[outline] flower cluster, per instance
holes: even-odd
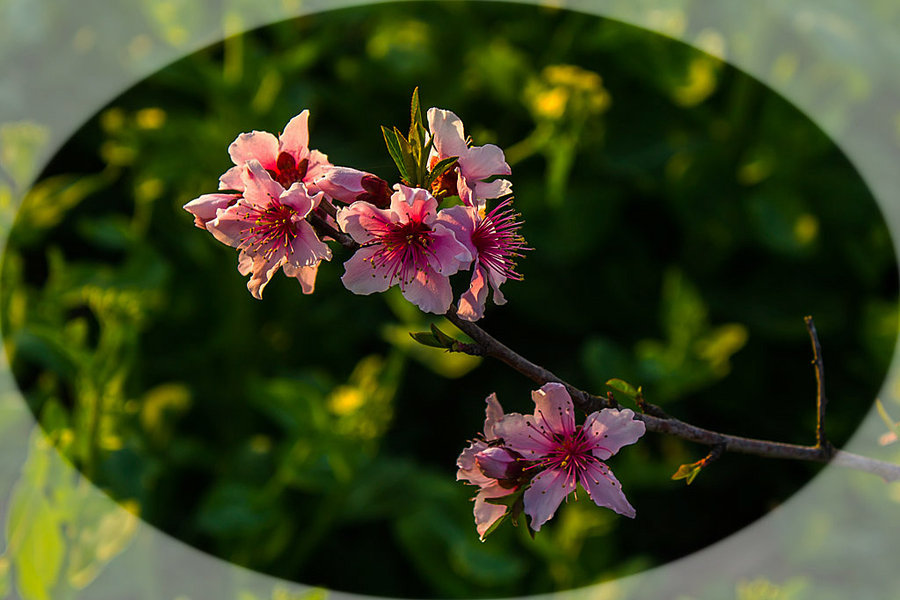
[[[482,539],[508,515],[515,520],[522,511],[529,517],[531,528],[536,532],[554,515],[561,502],[581,486],[598,506],[609,508],[622,515],[633,518],[636,512],[625,497],[621,485],[604,462],[624,446],[634,443],[646,432],[644,422],[635,419],[632,410],[605,409],[588,415],[583,425],[576,425],[572,399],[563,384],[549,383],[532,393],[535,407],[534,415],[504,414],[495,395],[488,396],[483,438],[475,440],[459,455],[457,479],[478,486],[474,511],[476,528]]]
[[[338,240],[355,252],[346,262],[342,282],[347,289],[362,296],[398,286],[405,298],[427,313],[445,314],[454,302],[450,276],[471,269],[469,285],[459,298],[457,314],[470,322],[483,317],[488,289],[492,288],[494,304],[506,303],[500,287],[507,279],[521,280],[516,262],[528,248],[519,232],[522,223],[513,208],[512,183],[496,177],[512,174],[501,149],[495,145],[474,146],[466,136],[462,121],[451,111],[435,108],[428,109],[426,131],[415,93],[409,140],[395,129],[385,135],[391,155],[400,170],[401,181],[392,186],[378,176],[357,169],[331,164],[325,154],[309,148],[308,110],[293,118],[279,136],[259,131],[240,134],[228,149],[234,165],[219,178],[219,192],[197,197],[183,207],[194,216],[195,226],[209,230],[216,239],[239,250],[238,271],[249,276],[248,289],[257,300],[278,269],[299,281],[304,294],[313,293],[319,265],[333,257],[326,241]]]
[[[511,170],[499,146],[473,146],[459,117],[446,109],[430,108],[423,119],[416,90],[413,95],[409,134],[382,128],[387,148],[401,176],[394,185],[366,171],[331,164],[326,154],[309,148],[308,110],[294,117],[279,136],[257,131],[240,134],[228,149],[233,165],[219,178],[219,191],[196,198],[184,205],[198,227],[207,230],[218,240],[238,250],[238,272],[249,277],[248,289],[257,300],[278,269],[299,281],[303,294],[313,294],[319,266],[334,256],[327,242],[337,242],[354,253],[344,262],[343,285],[353,293],[367,295],[398,286],[403,296],[426,313],[445,314],[453,306],[454,292],[449,279],[459,272],[471,271],[466,289],[458,297],[455,314],[471,322],[483,317],[489,289],[495,305],[507,302],[499,287],[508,280],[522,280],[516,262],[528,248],[520,232],[522,223],[513,206]],[[550,382],[534,393],[535,415],[505,414],[495,395],[488,397],[483,436],[463,451],[458,460],[458,478],[478,487],[474,511],[477,530],[482,539],[509,515],[515,521],[523,511],[535,532],[554,515],[560,503],[580,485],[597,504],[633,518],[635,512],[604,460],[644,434],[644,424],[629,410],[605,410],[590,414],[583,425],[575,425],[572,400],[563,385]],[[432,334],[413,334],[420,343],[452,349],[456,342],[432,326]]]

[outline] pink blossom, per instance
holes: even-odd
[[[531,464],[525,469],[538,471],[524,495],[524,512],[529,515],[531,528],[536,531],[553,516],[560,503],[580,484],[598,506],[607,507],[620,514],[634,518],[635,510],[627,501],[619,483],[607,465],[603,462],[624,446],[636,442],[645,431],[644,423],[635,419],[632,410],[605,409],[589,414],[583,426],[575,426],[573,403],[565,387],[558,383],[549,383],[531,394],[536,405],[534,415],[507,414],[493,428],[493,433],[504,440],[506,447],[521,454]]]
[[[257,160],[251,160],[242,169],[241,178],[242,197],[233,205],[217,210],[216,217],[207,223],[207,229],[220,241],[239,250],[239,272],[243,275],[252,274],[247,287],[255,298],[261,299],[263,290],[275,272],[282,267],[287,276],[297,278],[305,294],[313,293],[316,274],[321,260],[331,260],[331,250],[319,240],[313,228],[305,219],[320,202],[322,193],[312,195],[303,183],[294,183],[287,190],[270,176]]]
[[[496,198],[510,194],[512,186],[508,180],[500,179],[491,182],[485,181],[496,175],[511,175],[511,170],[501,149],[495,145],[471,146],[465,134],[463,123],[456,114],[450,111],[431,107],[427,113],[427,117],[434,144],[430,158],[430,168],[439,161],[451,157],[458,157],[457,165],[448,171],[434,183],[432,187],[435,194],[458,195],[464,204],[478,208],[483,208],[485,199]]]
[[[507,507],[490,503],[486,500],[507,496],[516,491],[519,486],[517,479],[522,470],[518,462],[519,456],[502,447],[491,445],[498,441],[494,429],[497,423],[504,417],[502,408],[497,399],[496,394],[491,394],[486,400],[486,414],[483,439],[475,440],[462,452],[457,461],[458,470],[456,479],[480,487],[474,499],[474,514],[477,531],[482,540],[492,525],[506,513]],[[499,473],[494,470],[498,465],[502,466]]]
[[[294,183],[303,181],[312,194],[318,192],[312,182],[324,173],[325,169],[331,166],[326,155],[318,151],[309,149],[308,121],[309,111],[304,109],[300,114],[291,119],[279,137],[265,131],[255,131],[240,134],[229,147],[228,152],[235,166],[221,176],[219,190],[243,191],[243,165],[250,160],[257,160],[270,176],[284,188],[288,188]]]
[[[452,290],[448,278],[472,260],[470,253],[454,236],[437,213],[437,200],[422,188],[411,188],[397,184],[388,209],[379,209],[368,203],[358,201],[338,211],[337,220],[341,228],[362,246],[345,264],[345,273],[342,278],[345,287],[354,293],[364,295],[385,291],[395,284],[399,285],[404,297],[425,312],[443,314],[448,310],[452,300]]]
[[[329,167],[312,183],[320,190],[330,197],[346,204],[350,204],[356,201],[367,202],[381,208],[385,208],[390,205],[391,189],[386,181],[372,174],[346,167]]]
[[[453,206],[442,211],[444,223],[468,249],[475,259],[469,289],[460,296],[457,314],[462,318],[473,322],[483,316],[489,283],[493,290],[494,304],[501,305],[507,301],[499,288],[507,279],[522,280],[522,276],[516,272],[516,259],[523,256],[520,252],[531,249],[525,246],[525,240],[519,233],[522,222],[515,220],[520,216],[513,211],[511,200],[505,200],[485,215],[471,206]]]

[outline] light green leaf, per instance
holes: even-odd
[[[690,485],[699,473],[703,467],[702,462],[704,461],[697,461],[699,462],[688,464],[682,464],[671,478],[673,480],[685,479],[687,485]]]
[[[404,158],[403,152],[396,128],[392,131],[386,127],[382,126],[382,131],[388,151],[399,171],[402,179],[409,181],[410,177]]]
[[[614,378],[607,381],[606,385],[615,390],[631,398],[635,397],[640,393],[639,389],[634,387],[633,385],[621,379]]]

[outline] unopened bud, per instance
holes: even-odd
[[[478,453],[475,457],[475,462],[484,475],[491,478],[499,480],[508,480],[518,478],[521,473],[521,467],[518,454],[501,446],[490,447]]]

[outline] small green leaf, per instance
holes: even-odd
[[[887,426],[889,430],[896,434],[900,439],[900,423],[895,422],[888,414],[880,399],[876,399],[876,408],[879,415]]]
[[[444,349],[448,346],[441,342],[435,334],[427,332],[409,332],[412,339],[425,346]]]
[[[496,505],[510,507],[514,506],[517,502],[523,498],[525,489],[521,489],[506,496],[485,499],[485,502]]]
[[[393,131],[396,138],[400,146],[402,160],[404,165],[405,172],[407,173],[406,182],[413,186],[417,186],[422,183],[418,178],[418,160],[414,154],[414,149],[411,143],[403,135],[400,130],[395,127]]]
[[[428,174],[425,179],[424,184],[426,188],[430,187],[432,183],[440,177],[447,171],[454,166],[459,157],[452,157],[446,158],[435,164],[435,165]]]
[[[703,460],[689,464],[682,464],[671,478],[673,480],[685,479],[687,485],[690,485],[699,473],[703,467]]]
[[[458,340],[456,340],[443,332],[435,325],[431,323],[430,328],[432,333],[437,340],[442,343],[444,348],[449,348]]]
[[[403,180],[409,181],[410,177],[407,170],[401,145],[396,128],[392,130],[382,126],[382,130],[386,145],[390,155],[397,167]]]
[[[421,132],[422,122],[423,122],[418,87],[416,87],[413,92],[411,102],[410,120],[411,124],[409,134],[409,138],[411,141],[418,138]],[[423,140],[425,138],[419,138]]]
[[[614,390],[633,398],[640,394],[640,388],[636,388],[631,384],[621,379],[614,378],[607,381],[605,384]]]

